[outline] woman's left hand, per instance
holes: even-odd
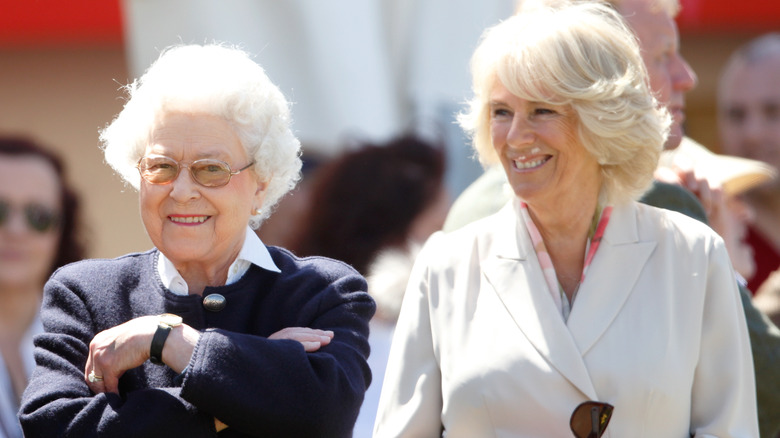
[[[296,340],[302,344],[306,352],[312,352],[317,350],[323,346],[328,345],[335,334],[331,330],[326,331],[318,329],[314,329],[303,327],[287,327],[269,336],[268,339],[285,339]]]

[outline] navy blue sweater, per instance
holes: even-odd
[[[215,437],[214,416],[230,426],[219,437],[349,437],[371,377],[366,361],[368,354],[368,324],[376,305],[366,292],[365,280],[345,263],[319,257],[299,259],[285,250],[269,246],[270,254],[282,273],[270,272],[253,265],[238,282],[227,286],[205,288],[203,296],[218,292],[227,298],[227,307],[220,312],[205,311],[198,296],[178,296],[165,289],[156,269],[157,249],[110,260],[85,260],[59,269],[46,284],[41,318],[46,332],[35,339],[36,368],[23,398],[20,419],[27,437]],[[83,376],[90,341],[97,333],[140,316],[165,312],[181,315],[185,323],[203,332],[180,387],[174,383],[175,371],[149,362],[126,372],[119,381],[120,394],[92,394]],[[290,340],[267,340],[267,336],[285,327],[299,326],[335,331],[331,344],[307,354],[299,342]]]

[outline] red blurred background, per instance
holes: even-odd
[[[19,48],[121,44],[123,40],[121,5],[119,0],[24,0],[10,1],[4,0],[0,3],[2,11],[0,15],[0,48]],[[682,10],[678,18],[681,34],[739,33],[745,32],[756,33],[780,29],[780,2],[764,0],[744,0],[737,2],[730,0],[682,0]]]

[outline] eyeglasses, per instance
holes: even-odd
[[[593,401],[586,401],[577,406],[573,412],[570,421],[570,427],[576,438],[600,438],[608,426],[614,407],[606,403]]]
[[[169,184],[178,177],[181,168],[189,168],[191,176],[196,183],[206,187],[220,187],[228,184],[232,177],[254,165],[254,161],[237,171],[232,171],[227,163],[214,159],[205,159],[197,160],[188,165],[162,155],[148,155],[141,158],[136,166],[144,180],[152,184]]]
[[[11,217],[11,213],[15,211],[22,210],[28,227],[37,232],[42,234],[59,226],[61,218],[59,213],[49,208],[39,204],[32,203],[21,206],[13,206],[8,201],[0,200],[0,226],[4,226],[8,222]]]

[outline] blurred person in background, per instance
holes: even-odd
[[[718,87],[718,122],[721,144],[725,153],[765,162],[777,168],[780,164],[780,33],[769,33],[754,39],[734,52],[724,68]],[[769,274],[780,267],[780,179],[748,192],[746,200],[756,212],[755,223],[749,229],[748,240],[753,248],[757,265],[756,275],[749,280],[750,289],[756,292]]]
[[[323,164],[311,181],[309,210],[303,219],[304,228],[300,232],[296,253],[307,255],[319,254],[346,261],[367,277],[369,294],[377,301],[377,313],[371,321],[370,339],[371,355],[368,361],[372,371],[373,383],[369,388],[354,431],[354,437],[369,437],[372,430],[392,335],[412,265],[420,247],[431,234],[441,228],[449,206],[449,198],[444,182],[446,161],[443,146],[406,133],[383,143],[363,143]]]
[[[39,312],[45,282],[56,268],[84,258],[85,248],[80,223],[80,205],[78,196],[66,180],[64,164],[58,155],[27,138],[16,136],[0,136],[0,360],[0,438],[18,438],[23,435],[16,416],[22,395],[34,367],[33,348],[33,336],[43,332]]]
[[[665,157],[664,170],[672,171],[673,167],[684,168],[694,168],[697,177],[707,181],[713,187],[717,187],[722,201],[717,215],[710,215],[707,221],[714,230],[724,238],[733,264],[739,276],[738,281],[742,286],[746,286],[755,273],[756,267],[751,246],[747,243],[748,229],[755,219],[755,210],[744,198],[753,190],[775,182],[777,178],[777,169],[761,161],[728,155],[714,154],[706,148],[686,138],[678,148]]]
[[[150,437],[349,436],[370,380],[368,323],[376,308],[362,276],[342,262],[320,257],[301,259],[281,248],[264,245],[254,232],[279,199],[294,186],[300,175],[300,143],[292,132],[288,101],[249,54],[237,48],[216,45],[180,45],[167,49],[139,80],[127,86],[129,97],[121,112],[100,134],[106,160],[125,181],[139,191],[140,217],[155,248],[112,259],[86,260],[58,270],[45,285],[41,317],[46,332],[35,338],[36,368],[21,401],[20,420],[26,436]]]
[[[301,178],[295,187],[282,198],[274,208],[273,213],[263,221],[262,226],[256,230],[256,233],[266,245],[278,246],[290,249],[298,242],[298,236],[303,226],[303,220],[311,200],[311,193],[312,181],[317,171],[327,159],[326,155],[304,149],[301,157],[302,163]]]
[[[393,248],[406,248],[412,243],[421,244],[430,234],[440,229],[450,202],[444,184],[445,159],[443,147],[407,133],[384,143],[362,143],[323,164],[314,175],[308,209],[303,215],[303,227],[293,248],[298,255],[322,255],[347,262],[364,275],[369,274],[369,267],[381,250]]]
[[[400,312],[373,437],[568,436],[583,403],[597,407],[594,431],[576,436],[615,436],[702,437],[707,436],[756,437],[758,433],[750,343],[734,275],[723,240],[705,225],[684,215],[635,202],[651,183],[672,120],[666,107],[653,97],[636,41],[622,18],[611,7],[590,2],[536,9],[518,14],[487,30],[471,60],[474,96],[460,123],[471,135],[481,162],[501,162],[515,197],[497,213],[448,233],[436,233],[429,239],[417,258]],[[605,403],[615,407],[609,419]]]

